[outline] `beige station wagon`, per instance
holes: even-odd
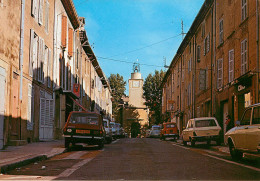
[[[217,144],[220,144],[220,134],[221,128],[218,123],[218,122],[215,117],[201,117],[199,118],[195,118],[191,119],[188,121],[186,129],[182,131],[184,132],[182,133],[183,137],[183,144],[187,146],[187,142],[191,142],[191,146],[195,146],[195,142],[199,141],[200,142],[207,141],[207,144],[210,145],[212,139],[213,140],[217,142]]]
[[[238,125],[230,130],[225,134],[225,143],[229,145],[229,147],[230,153],[233,159],[242,159],[243,155],[243,153],[251,153],[259,155],[260,151],[260,103],[249,106],[245,109],[244,113],[240,122],[238,122]]]

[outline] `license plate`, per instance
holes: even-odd
[[[91,133],[90,132],[90,130],[76,130],[76,133],[87,134]]]

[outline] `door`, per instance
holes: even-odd
[[[226,123],[228,112],[228,102],[225,102],[223,105],[223,122],[222,122],[224,133],[225,134],[227,130],[226,131],[227,125],[224,123]]]
[[[53,105],[54,105],[53,99],[52,98],[51,100],[49,95],[46,99],[43,92],[41,92],[40,105],[40,113],[39,138],[42,141],[52,140],[53,138],[53,134],[54,116],[54,109]]]
[[[0,106],[0,149],[3,149],[4,143],[4,118],[5,102],[5,81],[6,73],[4,68],[0,67],[0,96],[1,101]]]
[[[12,114],[11,131],[12,139],[18,139],[18,135],[19,121],[18,123],[19,117],[19,88],[18,73],[17,75],[14,71],[13,73],[13,77],[12,92]]]

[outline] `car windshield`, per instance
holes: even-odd
[[[175,124],[168,124],[167,123],[166,128],[174,128],[175,126]]]
[[[160,130],[160,127],[152,127],[153,130]]]
[[[71,115],[70,119],[70,123],[75,124],[81,124],[94,125],[98,125],[98,116],[94,114],[82,113],[75,113]]]
[[[106,121],[103,121],[103,126],[106,128],[108,128],[108,125]]]
[[[205,120],[196,120],[195,123],[195,127],[204,127],[217,126],[215,120],[213,119],[209,119]]]

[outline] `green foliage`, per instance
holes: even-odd
[[[125,85],[126,87],[126,81],[124,81],[123,76],[122,76],[118,74],[110,74],[110,77],[108,78],[112,92],[113,101],[112,102],[112,110],[114,115],[118,115],[119,105],[121,101],[122,96],[125,95],[125,89],[126,91]]]
[[[154,74],[149,74],[146,79],[145,79],[143,88],[144,92],[144,94],[143,95],[146,101],[146,105],[154,115],[153,115],[155,118],[155,124],[158,124],[162,122],[161,117],[162,92],[162,91],[160,88],[160,86],[164,77],[165,73],[163,70],[159,71],[155,70]]]

